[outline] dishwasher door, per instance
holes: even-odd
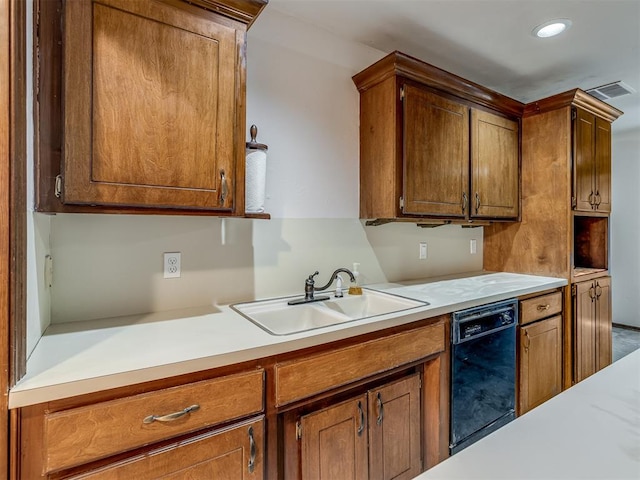
[[[451,440],[450,449],[452,454],[459,451],[507,423],[515,418],[516,356],[517,300],[509,301],[488,305],[454,313],[452,325],[451,400]]]

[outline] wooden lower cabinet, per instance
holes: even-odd
[[[98,470],[70,477],[75,480],[85,479],[96,480],[151,480],[160,479],[167,480],[190,479],[243,480],[263,480],[264,421],[261,417],[252,421],[240,423],[223,430],[205,433],[146,453],[128,460],[108,466]]]
[[[562,317],[559,315],[521,327],[519,337],[520,344],[519,383],[519,416],[546,401],[561,392],[562,388]]]
[[[362,479],[391,480],[412,479],[422,471],[421,452],[421,402],[420,397],[421,383],[419,374],[415,374],[395,382],[370,390],[363,394],[346,401],[303,416],[299,420],[301,442],[300,471],[303,480],[331,480],[335,479],[354,480]]]
[[[607,366],[612,362],[612,340],[611,331],[612,327],[611,314],[611,279],[607,275],[589,281],[576,283],[574,287],[575,333],[575,381],[578,382]]]

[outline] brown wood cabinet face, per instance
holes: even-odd
[[[596,330],[595,338],[596,346],[596,371],[604,368],[612,363],[612,328],[611,305],[611,281],[610,277],[602,277],[595,280],[595,286],[596,300],[595,304],[596,310],[596,322],[595,326]]]
[[[404,85],[403,122],[404,159],[403,170],[404,214],[428,215],[438,215],[464,218],[468,211],[469,147],[469,108],[425,90],[409,85]]]
[[[249,423],[245,423],[220,431],[216,431],[194,437],[116,464],[92,472],[70,477],[76,480],[84,479],[97,480],[145,480],[166,479],[170,480],[187,479],[246,480],[260,480],[264,478],[264,420],[259,419]]]
[[[485,218],[517,218],[519,210],[519,129],[518,122],[483,111],[471,110],[471,160],[472,182],[470,205],[470,216]]]
[[[611,212],[611,126],[609,122],[581,109],[576,109],[574,124],[574,184],[575,210],[593,212]]]
[[[605,276],[589,281],[576,283],[575,312],[575,352],[576,382],[581,381],[611,363],[611,314],[610,305],[611,301],[610,278]]]
[[[524,326],[520,328],[519,407],[519,415],[523,414],[558,394],[562,389],[562,317],[558,315],[553,317]]]
[[[301,462],[303,480],[333,480],[337,479],[350,480],[367,480],[368,476],[367,415],[367,398],[364,394],[358,397],[302,417],[300,421],[302,430]]]
[[[234,206],[233,183],[236,179],[236,110],[241,90],[237,78],[238,38],[243,39],[244,26],[229,21],[218,23],[166,4],[143,0],[104,0],[99,3],[89,0],[65,3],[64,114],[63,202],[71,204],[125,206],[196,208],[231,212]]]
[[[420,393],[420,376],[417,374],[399,381],[368,392],[369,432],[369,480],[409,480],[421,473]]]

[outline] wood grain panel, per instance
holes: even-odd
[[[468,196],[469,170],[469,108],[422,89],[405,84],[404,89],[403,116],[403,174],[404,214],[428,215],[439,215],[455,217],[466,217],[464,196]]]
[[[151,480],[161,478],[165,480],[194,479],[237,480],[263,480],[264,459],[264,419],[259,419],[225,429],[200,435],[133,458],[96,471],[71,477],[75,480],[85,479],[96,480]],[[249,436],[249,428],[251,430],[256,449],[254,468],[250,473],[248,466],[251,455],[251,446]]]
[[[596,207],[596,211],[601,212],[611,212],[611,123],[600,118],[596,118],[595,131],[595,173]]]
[[[421,409],[420,392],[421,388],[420,375],[417,374],[391,384],[386,385],[368,392],[369,429],[369,480],[409,480],[421,473]]]
[[[471,109],[471,161],[472,183],[470,204],[472,217],[487,218],[518,218],[519,208],[519,127],[518,122],[487,112]]]
[[[576,117],[574,120],[574,133],[575,143],[574,150],[575,154],[574,171],[574,188],[575,210],[591,212],[594,208],[595,202],[595,138],[596,130],[595,128],[596,116],[581,109],[576,109]]]
[[[579,382],[596,372],[596,331],[595,296],[595,286],[593,281],[575,283],[576,289],[575,304],[574,308],[575,334],[574,342],[575,348],[574,356],[575,374],[575,381]]]
[[[599,370],[606,367],[612,363],[612,325],[611,302],[611,277],[602,277],[594,280],[596,292],[596,322],[595,326],[596,360],[596,369]]]
[[[366,394],[305,416],[301,418],[302,435],[301,456],[302,476],[303,480],[365,480],[369,478],[367,460],[368,456],[367,433]]]
[[[563,303],[562,292],[555,292],[550,294],[537,297],[521,301],[519,307],[519,321],[520,325],[524,325],[546,317],[556,315],[562,311]]]
[[[297,360],[275,364],[276,406],[281,406],[367,377],[420,359],[444,350],[444,323],[438,323],[378,339]]]
[[[524,118],[522,122],[522,163],[521,167],[522,201],[521,222],[512,224],[496,223],[484,228],[484,269],[495,271],[506,271],[554,276],[569,279],[571,274],[572,222],[570,201],[571,191],[571,110],[568,107]]]
[[[46,454],[45,468],[48,472],[84,463],[136,447],[263,411],[263,370],[253,372],[229,376],[102,403],[49,414],[45,416],[44,431]],[[151,415],[161,416],[180,411],[193,405],[199,405],[200,409],[171,422],[142,423],[144,419]]]
[[[522,327],[520,331],[519,394],[519,415],[523,414],[561,392],[562,388],[562,317],[558,315],[548,319]]]
[[[67,203],[137,206],[232,209],[235,156],[239,147],[235,143],[236,102],[239,93],[236,89],[236,29],[192,15],[169,5],[142,0],[131,1],[107,0],[98,4],[85,0],[65,4],[66,24],[75,26],[65,30],[65,146],[63,199]],[[221,203],[222,170],[229,185],[225,203]]]

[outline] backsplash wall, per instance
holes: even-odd
[[[50,296],[50,312],[33,309],[29,319],[29,352],[49,322],[65,322],[250,300],[256,298],[303,293],[304,278],[319,269],[318,283],[324,282],[333,270],[359,261],[364,284],[482,270],[482,228],[464,229],[455,225],[422,230],[413,224],[391,224],[368,228],[358,219],[359,199],[359,97],[350,77],[387,53],[344,41],[324,31],[283,16],[268,6],[249,32],[247,71],[247,125],[258,124],[258,141],[268,144],[266,208],[273,220],[226,219],[201,217],[58,214],[52,217],[34,213],[34,236],[41,238],[29,260],[35,273],[30,279],[40,287],[30,287],[29,296],[42,299]],[[162,279],[162,252],[182,252],[182,278]],[[42,260],[48,252],[53,256],[53,287],[42,288]],[[418,242],[428,242],[428,260],[418,261]],[[469,240],[477,239],[477,255],[469,254]]]

